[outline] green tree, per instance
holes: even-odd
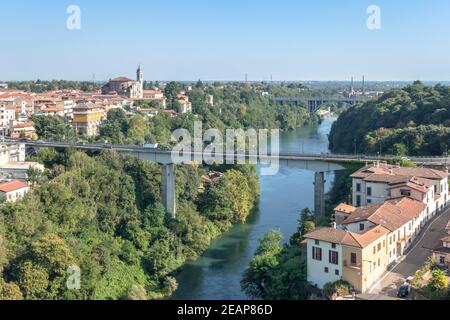
[[[0,300],[23,300],[23,296],[21,291],[19,287],[14,283],[0,283]]]
[[[442,270],[436,269],[432,271],[432,276],[429,282],[429,287],[433,290],[437,291],[440,290],[444,290],[448,288],[448,280],[445,273]]]
[[[260,244],[255,255],[251,261],[248,268],[245,271],[241,283],[242,290],[251,298],[264,298],[266,293],[266,284],[270,277],[270,273],[278,264],[277,255],[281,252],[282,248],[280,242],[282,239],[282,234],[278,231],[271,231],[260,240]]]

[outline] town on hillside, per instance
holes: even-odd
[[[156,87],[149,90],[144,90],[144,75],[140,65],[136,72],[136,80],[121,76],[110,80],[98,91],[92,92],[77,90],[58,90],[36,93],[8,88],[7,84],[0,85],[0,126],[5,137],[12,138],[33,138],[37,135],[32,119],[32,115],[59,116],[65,119],[78,133],[90,136],[96,135],[102,123],[106,118],[109,111],[118,108],[126,108],[129,115],[140,113],[151,117],[161,113],[166,113],[174,118],[179,114],[192,112],[192,105],[185,91],[180,90],[172,103],[168,104],[163,91]],[[213,103],[213,97],[208,97],[210,103]]]

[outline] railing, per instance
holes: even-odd
[[[362,265],[363,264],[357,264],[359,263],[354,264],[350,262],[349,264],[347,260],[344,260],[343,263],[344,267],[359,269],[361,269]]]
[[[450,164],[450,157],[434,156],[426,156],[402,157],[391,155],[379,155],[357,154],[338,154],[324,153],[318,154],[285,152],[281,152],[273,155],[269,152],[266,157],[276,156],[275,157],[299,159],[304,158],[314,159],[333,160],[339,161],[340,160],[357,161],[361,162],[368,161],[405,160],[408,160],[420,164]],[[116,149],[124,149],[142,151],[148,151],[166,153],[172,151],[169,149],[158,148],[154,149],[133,145],[109,144],[92,144],[77,142],[37,141],[27,141],[22,143],[34,146],[57,146],[81,148]],[[256,154],[250,154],[246,152],[244,153],[235,153],[235,155],[244,156],[263,156]],[[17,140],[4,141],[17,143]],[[223,156],[228,155],[224,151]]]

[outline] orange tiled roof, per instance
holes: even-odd
[[[340,204],[333,210],[345,213],[350,213],[354,212],[357,208],[350,205],[348,204],[342,203]]]
[[[366,247],[381,237],[389,233],[389,229],[379,225],[371,228],[360,234],[344,230],[332,228],[324,228],[318,229],[312,232],[305,235],[305,238],[333,243],[355,247],[364,248]]]
[[[24,188],[28,187],[28,184],[24,182],[20,181],[9,181],[11,182],[0,183],[0,191],[7,193],[13,191]]]
[[[433,180],[445,178],[449,176],[449,172],[428,168],[409,168],[392,165],[389,165],[384,163],[380,163],[375,165],[370,165],[363,168],[352,174],[351,176],[355,178],[370,179],[369,181],[375,180],[381,182],[390,182],[396,179],[393,177],[416,177]]]

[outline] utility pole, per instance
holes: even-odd
[[[245,83],[248,83],[248,73],[245,73]]]

